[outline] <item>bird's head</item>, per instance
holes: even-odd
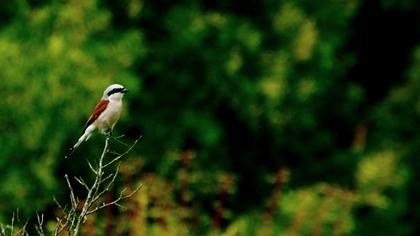
[[[106,100],[113,99],[121,99],[123,96],[123,94],[128,92],[128,89],[124,88],[122,85],[118,84],[112,84],[105,89],[102,99]]]

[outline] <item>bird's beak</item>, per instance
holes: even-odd
[[[123,93],[127,93],[129,90],[125,88],[122,88],[124,89],[120,92]]]

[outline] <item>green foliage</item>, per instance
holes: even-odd
[[[58,187],[55,172],[58,162],[66,149],[67,140],[74,140],[83,120],[89,112],[91,104],[98,98],[97,93],[113,81],[117,81],[135,89],[139,83],[134,74],[128,70],[142,53],[141,33],[133,31],[119,32],[110,28],[110,12],[98,6],[97,1],[71,1],[66,3],[55,3],[40,7],[24,7],[22,16],[14,18],[10,24],[4,27],[0,33],[0,75],[1,79],[0,90],[4,96],[0,104],[1,121],[0,128],[1,132],[0,141],[3,150],[0,155],[1,164],[0,169],[2,184],[0,211],[4,213],[20,208],[25,213],[41,210],[47,203],[51,203],[52,196],[58,194]],[[31,204],[27,205],[29,199]]]

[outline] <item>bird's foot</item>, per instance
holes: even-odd
[[[109,139],[112,135],[113,134],[112,129],[107,129],[105,133],[108,138],[109,136]]]

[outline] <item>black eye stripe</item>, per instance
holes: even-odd
[[[109,96],[113,94],[116,93],[123,91],[124,88],[115,88],[113,89],[106,94]]]

